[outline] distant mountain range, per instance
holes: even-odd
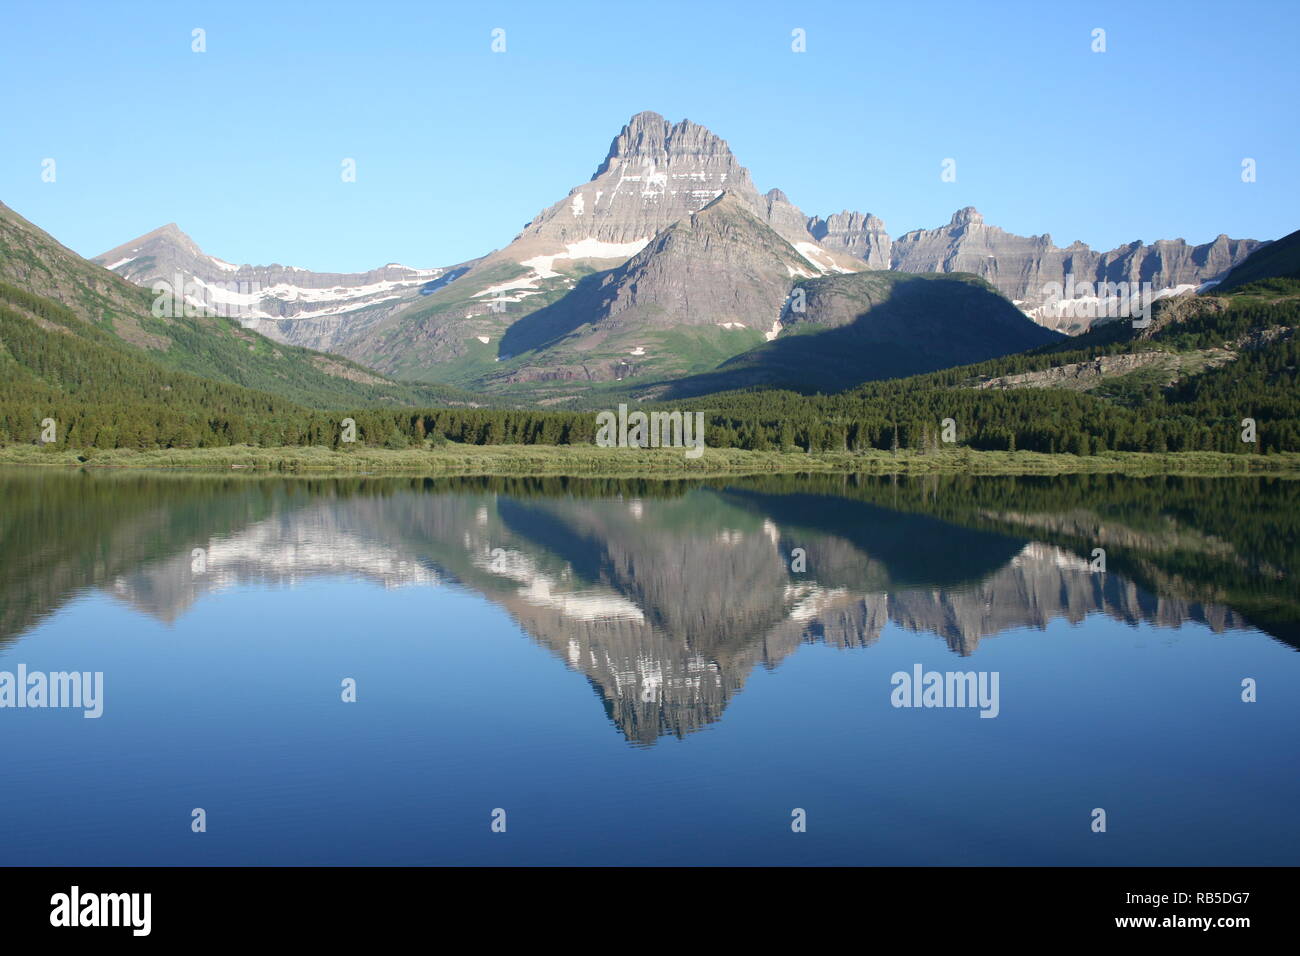
[[[463,273],[465,268],[417,269],[392,263],[360,274],[316,273],[296,267],[276,264],[268,266],[235,265],[205,253],[172,222],[92,260],[145,288],[158,280],[173,282],[178,275],[194,286],[188,293],[191,302],[217,310],[229,306],[240,306],[245,326],[276,335],[280,321],[301,322],[345,313],[398,298],[404,290],[436,288]]]
[[[761,194],[724,141],[701,125],[644,112],[622,128],[592,178],[540,212],[502,249],[450,266],[419,268],[392,263],[358,274],[317,273],[287,265],[238,265],[207,254],[172,223],[87,262],[8,208],[0,206],[0,281],[51,300],[167,369],[278,395],[314,407],[486,400],[547,405],[585,400],[603,393],[665,399],[759,385],[829,393],[869,381],[939,370],[1033,349],[1094,325],[1088,317],[1056,316],[1044,290],[1052,282],[1144,282],[1165,295],[1208,287],[1268,244],[1222,237],[1199,247],[1169,239],[1096,254],[1080,243],[1058,249],[1048,236],[1019,237],[987,224],[975,209],[959,210],[946,227],[890,237],[881,219],[861,212],[809,218],[776,189]],[[181,314],[158,315],[159,292],[173,295]]]
[[[1071,276],[1075,283],[1105,283],[1150,284],[1154,293],[1174,294],[1195,290],[1218,278],[1265,243],[1250,239],[1235,240],[1221,234],[1211,243],[1191,246],[1181,239],[1159,240],[1149,245],[1136,241],[1107,252],[1095,252],[1079,241],[1063,248],[1054,245],[1049,235],[1023,237],[986,224],[982,215],[971,206],[957,211],[945,227],[908,232],[891,241],[881,220],[868,214],[843,212],[824,220],[812,220],[808,228],[829,247],[857,255],[884,268],[911,273],[966,272],[982,277],[1042,325],[1073,335],[1087,330],[1090,321],[1052,309],[1045,290],[1053,283],[1063,286]]]
[[[859,272],[966,273],[979,277],[1042,327],[1070,333],[1086,331],[1089,318],[1055,314],[1045,290],[1051,282],[1147,282],[1160,293],[1191,291],[1217,279],[1264,243],[1223,237],[1194,247],[1180,239],[1131,244],[1101,254],[1078,242],[1061,249],[1047,235],[1023,238],[989,225],[972,207],[958,211],[946,226],[890,237],[883,222],[871,214],[846,211],[823,218],[804,215],[779,189],[760,193],[725,141],[701,125],[643,111],[623,126],[591,178],[536,215],[504,248],[450,267],[414,268],[392,264],[358,274],[324,274],[291,267],[235,265],[208,255],[172,224],[124,244],[93,260],[142,286],[183,276],[195,302],[239,306],[243,325],[284,343],[338,353],[391,377],[454,384],[482,391],[568,398],[575,387],[707,375],[730,361],[749,368],[771,363],[774,340],[847,323],[817,314],[829,297],[821,286],[808,313],[787,309],[796,285]],[[877,358],[859,374],[837,371],[836,384],[928,370],[1032,347],[1044,340],[1027,322],[1014,332],[1005,315],[981,302],[970,312],[950,296],[933,310],[960,331],[956,337],[910,342],[888,329],[882,335],[907,353],[894,363]],[[822,347],[808,339],[791,351],[804,363],[828,358],[843,366],[837,336]],[[981,340],[980,322],[996,311],[1003,321],[968,352],[956,342]],[[883,284],[925,297],[949,291],[944,286]],[[758,377],[789,382],[792,371],[782,356],[782,372]],[[806,387],[820,384],[793,371]]]
[[[591,440],[589,410],[623,402],[682,401],[709,414],[711,446],[759,450],[851,451],[897,449],[924,454],[938,446],[937,419],[960,420],[960,443],[973,450],[1019,450],[1086,455],[1108,450],[1270,453],[1300,449],[1300,417],[1295,398],[1300,297],[1300,233],[1257,248],[1210,290],[1155,301],[1146,327],[1113,320],[1071,339],[1035,324],[985,280],[970,273],[821,270],[744,199],[725,190],[695,213],[674,221],[627,261],[601,270],[537,277],[562,288],[521,299],[539,306],[503,320],[497,359],[471,380],[474,390],[399,380],[342,357],[276,342],[236,321],[137,286],[72,252],[9,209],[0,206],[0,445],[36,442],[47,416],[61,423],[57,444],[65,449],[328,445],[340,442],[339,419],[354,415],[365,445],[431,447],[442,442],[551,444]],[[472,294],[475,267],[424,298]],[[429,337],[455,338],[462,325],[428,322]],[[1258,424],[1257,444],[1240,437],[1245,418]],[[397,329],[385,348],[414,351]],[[773,323],[765,332],[744,321],[758,312]]]

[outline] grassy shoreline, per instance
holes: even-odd
[[[48,449],[31,444],[0,447],[0,464],[105,469],[160,469],[189,471],[356,475],[361,473],[446,476],[691,477],[807,473],[1039,475],[1090,473],[1199,476],[1261,474],[1300,477],[1300,453],[1245,455],[1210,452],[1158,453],[1114,452],[1089,457],[1028,452],[983,452],[960,448],[928,453],[874,451],[864,452],[764,452],[708,448],[700,458],[687,459],[680,449],[599,448],[594,446],[449,445],[434,449],[391,450],[364,446],[337,451],[322,447],[230,447],[201,449],[123,450]]]

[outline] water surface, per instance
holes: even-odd
[[[9,470],[0,477],[0,670],[104,672],[104,716],[85,720],[78,710],[0,709],[2,864],[764,863],[913,864],[1297,864],[1300,647],[1300,487],[1280,479],[787,478],[678,482],[493,479],[290,479]],[[998,674],[998,716],[986,720],[972,707],[895,708],[891,676],[921,670]],[[207,833],[191,832],[192,809],[207,811]],[[1106,833],[1091,831],[1094,808],[1107,811]],[[1244,679],[1257,681],[1257,701],[1242,701]],[[490,829],[494,809],[505,810],[506,833]],[[796,808],[806,814],[806,833],[791,830]],[[342,701],[346,678],[356,682],[356,702]]]

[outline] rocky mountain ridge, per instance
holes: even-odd
[[[106,252],[91,260],[148,289],[160,282],[179,289],[186,303],[241,321],[242,325],[287,343],[304,337],[287,335],[286,323],[304,324],[400,299],[417,291],[431,292],[464,273],[466,266],[420,269],[393,263],[360,273],[319,273],[293,266],[233,264],[204,252],[193,239],[172,222]]]
[[[525,368],[510,373],[519,381],[564,377],[607,380],[626,377],[651,368],[664,372],[665,336],[691,333],[733,354],[780,333],[780,317],[794,279],[820,275],[809,260],[756,215],[746,197],[725,191],[701,209],[671,224],[625,264],[582,280],[570,295],[518,321],[504,336],[501,350],[507,355],[541,349]]]
[[[974,207],[959,209],[945,226],[911,231],[891,240],[881,220],[869,214],[843,212],[824,220],[810,220],[810,229],[829,246],[888,265],[879,267],[910,273],[965,272],[983,277],[1043,326],[1073,335],[1088,330],[1093,318],[1053,304],[1072,278],[1076,288],[1086,284],[1095,292],[1101,283],[1124,283],[1135,289],[1148,282],[1153,295],[1169,295],[1197,289],[1221,277],[1265,243],[1221,235],[1209,243],[1190,245],[1183,239],[1159,240],[1147,245],[1138,240],[1107,252],[1096,252],[1080,241],[1063,248],[1055,245],[1050,235],[1020,236],[988,224]]]
[[[206,254],[172,225],[103,254],[97,260],[141,285],[182,274],[200,302],[242,308],[242,322],[276,340],[336,352],[390,376],[476,388],[510,388],[539,380],[604,381],[638,375],[691,373],[720,364],[794,327],[773,314],[776,283],[744,274],[746,268],[772,262],[762,230],[748,229],[753,248],[742,254],[730,240],[698,244],[690,255],[679,254],[694,217],[724,194],[797,255],[793,264],[782,259],[789,293],[795,281],[875,270],[902,273],[966,273],[979,276],[1043,327],[1074,335],[1093,324],[1086,311],[1062,310],[1052,297],[1051,284],[1148,283],[1156,295],[1198,289],[1231,269],[1262,243],[1225,237],[1195,247],[1176,239],[1132,244],[1101,254],[1080,243],[1059,249],[1048,235],[1021,237],[987,224],[975,208],[958,210],[947,225],[891,238],[881,218],[848,210],[825,218],[807,216],[777,188],[762,194],[725,141],[699,123],[642,111],[622,126],[590,179],[535,215],[505,247],[455,267],[417,270],[392,264],[360,274],[323,274],[279,266],[237,266]],[[520,356],[585,327],[593,334],[566,351]],[[671,329],[681,333],[670,342],[654,336]],[[243,281],[255,292],[229,291]]]

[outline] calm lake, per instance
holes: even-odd
[[[1082,864],[1300,864],[1300,482],[1272,479],[794,477],[671,482],[549,479],[273,478],[9,470],[0,472],[0,675],[13,674],[0,719],[0,864]],[[24,673],[103,673],[95,719],[79,707],[16,706]]]

